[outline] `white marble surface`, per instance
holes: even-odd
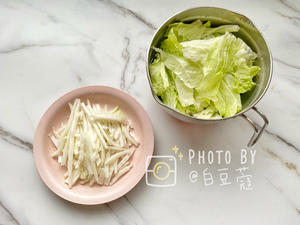
[[[256,224],[269,225],[300,225],[300,91],[300,0],[236,0],[224,1],[166,0],[162,1],[138,0],[125,1],[109,0],[46,1],[36,0],[0,0],[0,178],[0,224],[23,224],[37,225],[58,224],[162,224],[251,225]],[[206,187],[202,183],[190,184],[187,178],[188,171],[195,167],[199,172],[204,167],[196,165],[188,166],[188,148],[211,150],[222,149],[231,151],[233,163],[228,167],[233,170],[239,163],[239,150],[245,146],[252,132],[245,121],[239,118],[211,126],[199,126],[181,123],[170,117],[152,99],[145,75],[145,59],[146,49],[155,29],[167,18],[176,12],[191,7],[208,5],[221,7],[240,12],[251,18],[264,35],[270,46],[274,59],[274,75],[269,91],[257,106],[269,117],[270,125],[260,141],[253,149],[257,150],[255,162],[250,171],[253,177],[253,191],[239,191],[238,183],[223,187],[216,184]],[[178,163],[178,181],[176,186],[171,188],[155,188],[146,186],[144,179],[130,192],[126,196],[108,204],[89,207],[69,203],[53,194],[42,182],[38,175],[33,161],[32,146],[34,131],[42,114],[55,99],[73,89],[88,85],[107,85],[125,90],[139,101],[149,113],[155,132],[155,155],[170,154],[170,148],[175,145],[179,146],[184,156],[184,160]],[[216,169],[219,165],[213,164],[211,170]]]

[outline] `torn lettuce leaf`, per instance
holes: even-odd
[[[214,105],[211,105],[209,106],[205,109],[198,113],[193,114],[194,117],[201,119],[221,119],[222,117],[217,113],[216,112],[216,107],[215,109]]]
[[[180,56],[173,54],[168,53],[160,49],[156,48],[154,48],[160,55],[160,59],[169,70],[170,70],[184,82],[184,84],[190,88],[194,88],[198,86],[201,80],[202,76],[202,71],[200,67],[198,65],[191,62],[182,56]]]
[[[212,27],[209,21],[203,24],[199,19],[189,24],[180,22],[169,25],[165,38],[161,43],[160,48],[152,48],[157,52],[154,60],[150,66],[150,74],[153,90],[161,99],[165,104],[185,114],[203,119],[216,119],[232,116],[242,110],[241,95],[251,90],[255,85],[254,77],[259,73],[260,67],[253,65],[257,55],[245,42],[231,33],[239,31],[239,26],[235,25],[224,25],[216,27]]]
[[[182,55],[182,47],[179,43],[172,27],[168,32],[166,36],[167,37],[163,42],[162,40],[161,46],[161,50],[162,48],[165,52],[177,55]]]
[[[161,96],[163,102],[167,105],[172,108],[176,108],[178,100],[178,97],[177,92],[175,86],[172,85],[171,84]]]
[[[214,37],[227,32],[235,32],[239,31],[239,26],[237,25],[224,25],[212,28],[211,29],[211,24],[209,21],[204,24],[199,20],[197,20],[189,24],[187,24],[182,22],[171,24],[170,27],[174,29],[173,30],[179,42],[194,40],[199,40]]]
[[[175,80],[176,88],[178,95],[178,99],[183,107],[187,106],[192,105],[195,103],[194,96],[194,90],[191,88],[187,87],[181,79],[177,76]]]
[[[167,73],[164,65],[158,57],[150,66],[150,70],[152,86],[154,90],[157,95],[162,95],[168,87],[169,86],[169,82]]]

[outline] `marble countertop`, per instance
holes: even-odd
[[[125,1],[113,0],[76,0],[52,1],[30,0],[9,1],[0,0],[0,66],[1,70],[0,89],[0,224],[6,225],[89,224],[162,224],[251,225],[256,224],[269,225],[300,225],[300,62],[300,0],[236,0],[224,1],[166,0],[162,1],[138,0]],[[147,47],[156,28],[167,18],[178,11],[197,6],[216,6],[239,12],[249,17],[261,31],[270,46],[274,61],[274,70],[272,83],[266,95],[258,104],[258,108],[268,116],[270,124],[258,143],[251,150],[245,147],[253,131],[241,117],[209,126],[199,126],[180,122],[166,114],[152,98],[145,73],[145,60]],[[184,158],[180,161],[177,154],[177,185],[163,188],[147,186],[144,177],[135,188],[123,197],[107,204],[95,206],[83,206],[70,203],[53,194],[44,184],[37,173],[33,160],[32,147],[34,133],[40,118],[49,105],[59,97],[69,91],[86,85],[106,85],[121,89],[133,96],[140,102],[149,114],[155,133],[155,155],[174,155],[172,148],[176,145]],[[191,147],[197,155],[201,149],[206,152],[220,150],[231,152],[231,165],[219,165],[216,160],[211,164],[199,165],[194,160],[190,166],[188,159]],[[247,163],[252,190],[240,190],[241,186],[234,171],[241,166],[240,154],[243,147],[249,151],[256,151],[254,164]],[[218,177],[218,170],[226,167],[232,184],[221,186]],[[207,186],[200,176],[204,170],[214,175],[214,184]],[[190,171],[197,171],[199,175],[197,182],[193,183],[189,178]]]

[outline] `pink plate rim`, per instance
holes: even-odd
[[[75,98],[90,94],[111,94],[122,99],[122,101],[129,103],[131,107],[137,111],[138,115],[142,118],[143,126],[147,128],[147,136],[150,140],[150,146],[147,147],[147,152],[146,152],[148,156],[153,155],[154,145],[154,135],[153,130],[150,119],[147,113],[138,101],[128,94],[121,90],[114,88],[106,86],[86,86],[71,91],[59,98],[53,103],[50,106],[46,111],[41,118],[37,128],[34,136],[33,153],[35,164],[38,172],[43,181],[49,189],[53,191],[57,195],[64,199],[74,203],[85,205],[94,205],[106,203],[117,199],[121,197],[127,193],[136,186],[143,177],[146,171],[144,166],[143,171],[138,171],[135,177],[133,182],[127,183],[121,187],[119,191],[115,193],[109,198],[101,197],[89,198],[87,199],[73,193],[70,190],[64,191],[51,181],[51,180],[45,171],[44,172],[45,168],[42,164],[40,160],[38,160],[42,151],[40,147],[40,141],[43,137],[40,131],[45,129],[46,120],[47,121],[51,120],[50,114],[57,109],[65,104],[66,100],[69,101]],[[150,162],[149,160],[147,167],[149,166]]]

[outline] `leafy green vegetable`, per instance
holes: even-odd
[[[150,74],[153,88],[156,94],[161,97],[162,101],[169,106],[185,114],[204,119],[217,119],[234,115],[242,109],[241,94],[251,90],[255,85],[253,79],[260,71],[260,67],[252,65],[257,56],[245,42],[231,33],[239,31],[239,26],[235,25],[225,25],[216,27],[212,27],[209,21],[204,24],[199,20],[189,24],[183,23],[175,23],[170,25],[165,35],[165,39],[161,43],[160,48],[152,47],[157,53],[153,62],[150,66]]]
[[[181,52],[182,47],[179,43],[175,34],[173,28],[171,28],[168,33],[167,35],[167,39],[164,40],[161,45],[161,50],[162,48],[165,52],[178,55],[182,55],[182,50]]]
[[[182,23],[183,22],[171,24],[170,27],[173,28],[174,32],[176,35],[179,42],[194,40],[206,39],[209,38],[214,37],[220,34],[223,34],[227,32],[235,32],[239,31],[239,26],[237,25],[225,25],[213,28],[210,27],[211,25],[210,21],[204,24],[202,24],[201,20],[197,20],[190,24]]]
[[[157,48],[153,48],[160,53],[161,60],[168,69],[170,70],[184,82],[186,86],[191,87],[189,88],[194,88],[198,86],[201,80],[202,75],[201,73],[201,69],[198,65],[191,62],[182,56],[180,56],[173,54],[168,53]]]
[[[176,89],[174,85],[173,84],[169,86],[166,90],[161,96],[162,99],[164,103],[172,108],[176,108],[178,100],[178,97]]]
[[[181,81],[179,77],[176,77],[175,81],[177,93],[178,93],[178,99],[183,107],[191,105],[193,105],[195,101],[194,98],[194,91],[193,89],[186,86],[183,81]]]
[[[161,62],[159,58],[157,58],[150,66],[151,80],[153,85],[152,85],[154,90],[157,95],[162,95],[168,87],[169,86],[169,82],[167,73],[165,68],[164,63]]]

